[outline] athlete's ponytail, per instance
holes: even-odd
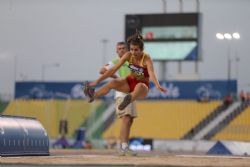
[[[136,33],[128,37],[127,40],[128,45],[130,45],[130,44],[139,46],[139,47],[142,51],[144,48],[144,43],[143,38],[139,31],[136,29]]]

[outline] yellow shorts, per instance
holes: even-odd
[[[120,105],[124,98],[122,97],[117,97],[116,100],[116,115],[120,118],[126,115],[129,115],[134,118],[135,117],[137,117],[137,112],[135,104],[135,102],[133,102],[127,106],[124,110],[119,110],[118,107]]]

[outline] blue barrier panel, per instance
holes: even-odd
[[[236,94],[237,90],[237,84],[236,80],[226,81],[228,80],[208,80],[204,81],[160,81],[161,85],[169,90],[165,95],[157,90],[153,83],[150,83],[150,90],[148,94],[147,99],[197,99],[208,98],[212,100],[215,99],[221,99],[229,93]],[[85,98],[83,92],[81,88],[82,84],[79,82],[17,82],[15,89],[15,98],[36,99],[48,99],[52,98],[57,99],[81,99]],[[113,98],[113,91],[101,98],[107,99]],[[105,83],[105,82],[98,85],[99,86]]]
[[[46,131],[43,127],[37,120],[33,118],[23,117],[12,116],[4,115],[0,115],[0,155],[2,156],[6,156],[29,155],[49,155],[49,139]]]
[[[244,156],[248,156],[250,153],[250,143],[246,142],[228,141],[218,141],[208,150],[207,154],[210,155],[231,155]]]
[[[221,142],[219,141],[211,148],[210,149],[207,153],[209,155],[232,155],[232,152]]]

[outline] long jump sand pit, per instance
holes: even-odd
[[[50,150],[50,156],[29,156],[7,157],[0,157],[0,166],[4,167],[9,165],[14,166],[89,166],[94,167],[103,166],[127,166],[125,167],[134,166],[154,166],[177,167],[250,167],[250,157],[244,156],[245,157],[235,156],[217,156],[195,155],[176,155],[167,153],[159,152],[139,152],[138,156],[135,157],[119,156],[116,154],[115,150],[82,150],[60,149],[56,149],[54,150]]]

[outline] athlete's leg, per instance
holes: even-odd
[[[118,149],[119,154],[124,156],[125,155],[136,156],[137,154],[138,153],[134,151],[129,149],[128,143],[130,132],[131,127],[133,122],[133,117],[130,116],[130,115],[126,115],[122,117],[122,122],[120,132],[120,136],[121,144],[119,148]]]
[[[133,119],[130,115],[126,115],[121,118],[122,120],[122,122],[120,132],[120,137],[121,143],[128,143],[130,131],[133,121]]]
[[[99,97],[104,95],[108,93],[111,89],[116,89],[114,90],[120,91],[126,93],[128,93],[130,89],[128,84],[126,80],[125,79],[121,79],[117,78],[118,79],[113,79],[108,82],[100,87],[100,88],[96,90],[94,95],[96,96],[94,97]]]
[[[126,93],[128,93],[130,89],[126,79],[122,79],[119,78],[111,80],[110,81],[103,85],[98,89],[96,91],[92,88],[88,86],[88,82],[85,82],[85,84],[83,86],[84,93],[86,97],[87,97],[89,102],[93,102],[95,97],[97,97],[102,96],[106,94],[112,89],[113,89]]]
[[[138,83],[135,87],[133,92],[129,93],[131,94],[126,95],[123,101],[118,107],[119,110],[123,110],[125,108],[132,102],[138,99],[141,99],[146,97],[148,92],[148,86],[147,88],[146,84],[142,83]]]
[[[131,102],[136,100],[138,99],[142,99],[146,97],[149,89],[146,85],[147,84],[142,83],[138,83],[135,87],[133,92],[129,93],[131,94]]]

